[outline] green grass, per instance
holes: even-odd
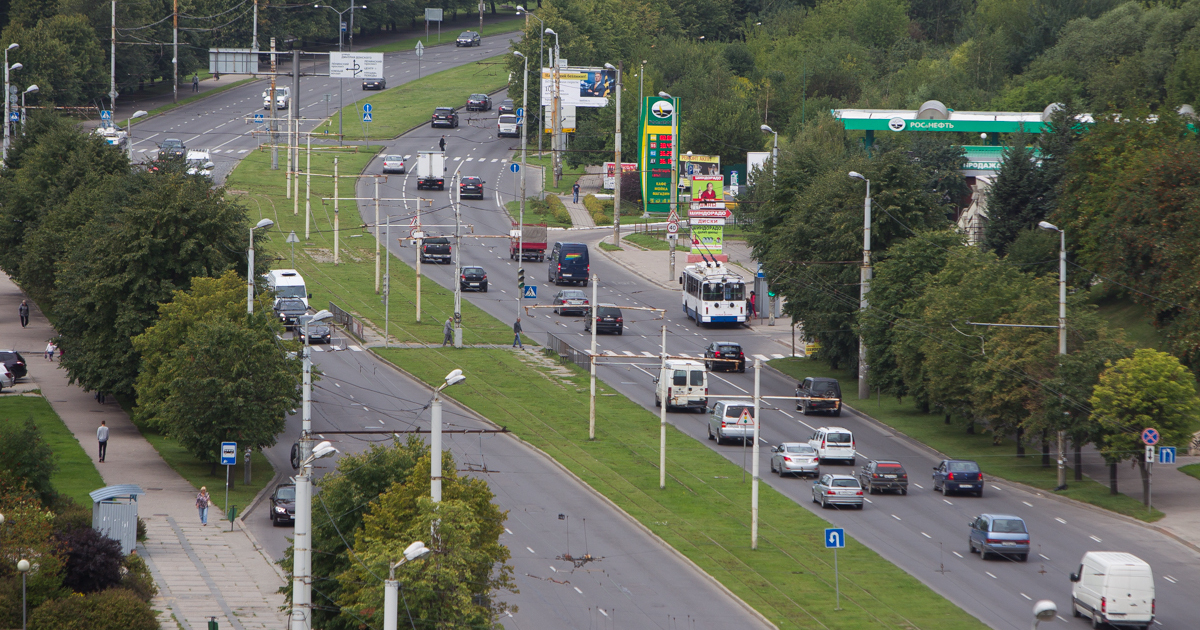
[[[650,250],[661,251],[665,251],[670,249],[670,244],[661,236],[664,232],[651,233],[641,232],[636,232],[624,236],[623,239],[628,241],[634,244]]]
[[[473,25],[469,25],[457,28],[452,24],[443,24],[441,39],[441,44],[437,44],[437,30],[435,25],[430,25],[430,35],[427,39],[423,33],[419,36],[409,38],[365,49],[364,52],[391,52],[415,49],[417,41],[423,41],[426,47],[433,45],[453,45],[460,32],[467,30],[478,30],[477,22]],[[482,31],[478,31],[483,38],[494,35],[519,31],[524,27],[525,19],[518,17],[484,24]],[[417,21],[422,22],[423,18]]]
[[[450,369],[462,368],[468,380],[445,392],[544,451],[656,533],[782,629],[823,627],[845,629],[905,628],[984,628],[980,622],[853,539],[839,554],[842,611],[834,611],[833,555],[823,549],[822,538],[827,522],[764,484],[760,488],[760,550],[750,550],[750,483],[744,482],[741,469],[701,443],[668,426],[668,473],[666,490],[658,489],[658,417],[602,384],[598,384],[597,441],[587,440],[588,384],[585,373],[571,366],[574,376],[565,382],[524,364],[514,352],[476,349],[452,352],[437,350],[384,350],[380,354],[428,382],[439,382]]]
[[[606,241],[602,241],[598,244],[600,248],[606,251],[623,251],[623,248],[614,245]]]
[[[180,99],[177,103],[172,103],[149,111],[147,116],[154,116],[184,105],[200,99],[205,99],[231,89],[251,82],[257,80],[252,78],[245,79],[226,84],[216,88]],[[127,128],[129,122],[127,118],[121,126]],[[189,77],[188,85],[189,95],[190,93],[190,79]],[[145,118],[140,119],[144,122]]]
[[[51,482],[56,491],[73,499],[87,509],[92,503],[88,493],[106,485],[87,452],[44,398],[40,396],[13,396],[0,397],[0,419],[7,421],[23,421],[28,417],[32,417],[43,438],[54,454],[57,469],[51,477]]]
[[[544,203],[531,197],[527,201],[524,216],[524,223],[545,223],[550,227],[573,227],[569,217],[565,221],[560,217],[554,215]],[[515,200],[506,203],[506,208],[514,222],[519,215],[520,200]]]
[[[228,179],[227,189],[251,193],[239,196],[255,223],[261,216],[276,221],[270,232],[270,240],[258,256],[274,257],[273,268],[292,268],[291,249],[284,239],[293,230],[302,241],[296,244],[294,266],[305,277],[314,308],[324,308],[330,302],[372,323],[383,333],[385,305],[375,291],[375,238],[362,227],[366,221],[375,222],[373,205],[364,201],[363,217],[354,202],[342,202],[338,211],[340,227],[339,248],[340,264],[332,264],[334,210],[331,202],[322,203],[321,198],[334,196],[332,177],[312,177],[311,202],[313,215],[309,240],[305,240],[304,217],[304,181],[301,185],[298,216],[293,214],[293,200],[285,198],[284,171],[270,171],[270,153],[266,150],[247,154]],[[422,282],[421,323],[415,321],[415,270],[394,256],[391,262],[392,287],[388,331],[394,342],[441,343],[443,322],[453,311],[453,293],[426,279]],[[510,325],[503,324],[464,299],[462,306],[465,343],[511,343]],[[339,176],[359,174],[381,147],[369,146],[312,152],[312,172],[332,175],[334,156],[339,160]],[[404,217],[393,219],[392,239],[407,235],[409,215],[395,207],[389,211]],[[354,196],[354,179],[340,178],[339,197]],[[410,260],[414,251],[410,246],[404,255]],[[495,291],[498,300],[506,295]],[[306,162],[302,151],[301,166]]]
[[[1182,466],[1177,469],[1183,473],[1194,477],[1200,480],[1200,464],[1189,464],[1191,465]]]
[[[1105,318],[1111,326],[1124,329],[1127,339],[1138,347],[1164,350],[1166,346],[1164,335],[1153,326],[1151,311],[1144,305],[1138,304],[1127,298],[1102,298],[1095,301],[1099,314]]]
[[[584,166],[569,167],[564,160],[563,167],[563,175],[557,187],[553,186],[553,161],[550,155],[539,157],[532,155],[527,155],[527,162],[532,165],[540,166],[544,175],[544,191],[549,193],[570,194],[574,185],[585,172]]]
[[[507,84],[508,74],[503,64],[504,56],[498,56],[475,63],[427,75],[420,79],[363,97],[354,106],[345,108],[350,119],[343,127],[347,139],[379,140],[396,138],[414,127],[428,122],[435,108],[439,106],[462,107],[471,93],[491,93],[503,88]],[[460,127],[468,127],[470,118],[479,118],[478,124],[491,128],[496,124],[494,112],[467,112],[459,111]],[[373,119],[364,138],[361,108],[366,103],[373,105]],[[337,129],[341,112],[333,115],[326,123],[329,129]]]
[[[847,403],[855,409],[904,434],[950,457],[976,460],[985,473],[1087,503],[1148,522],[1160,520],[1165,514],[1156,509],[1149,513],[1141,501],[1125,494],[1112,495],[1106,485],[1085,477],[1082,481],[1073,481],[1073,470],[1068,467],[1068,490],[1057,492],[1053,490],[1057,485],[1057,469],[1052,465],[1044,468],[1041,464],[1040,440],[1027,443],[1025,458],[1017,457],[1015,441],[1007,440],[994,445],[991,434],[984,431],[969,435],[962,424],[955,421],[946,426],[942,415],[919,412],[910,402],[902,403],[890,398],[866,401],[847,399]],[[814,359],[787,358],[769,361],[771,366],[799,380],[809,376],[836,377],[842,385],[842,392],[856,392],[856,377],[843,370],[831,370],[826,363]]]

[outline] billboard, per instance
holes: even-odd
[[[690,189],[692,177],[696,175],[721,175],[720,156],[685,154],[679,157],[680,178],[679,183],[681,193],[687,193]]]
[[[691,236],[692,244],[688,262],[702,261],[701,255],[706,256],[711,259],[722,255],[723,239],[723,225],[700,225],[692,224],[691,229]],[[717,260],[724,260],[722,257]]]
[[[616,94],[616,71],[602,68],[562,68],[559,72],[558,81],[563,106],[582,107],[607,107],[609,97]],[[541,103],[553,103],[555,76],[552,68],[542,68]]]
[[[677,108],[675,99],[653,96],[645,97],[640,117],[639,134],[639,165],[641,172],[642,192],[645,212],[665,214],[671,212],[671,190],[674,183],[672,170],[675,157],[672,123],[673,117],[677,116]]]
[[[771,154],[770,152],[747,152],[747,185],[753,185],[753,175],[755,170],[765,168],[766,161],[769,161]]]
[[[692,198],[691,209],[695,210],[706,209],[724,209],[725,205],[723,189],[723,177],[719,173],[715,175],[692,175]]]
[[[607,190],[615,190],[615,162],[604,162],[604,169],[603,188]],[[638,171],[638,163],[626,163],[622,162],[622,171],[625,173],[633,173]]]
[[[564,133],[575,133],[577,124],[576,119],[576,106],[566,105],[561,108],[562,113],[562,117],[560,121],[561,131]],[[551,105],[544,105],[544,120],[546,125],[543,131],[547,134],[553,134],[553,109]]]
[[[329,63],[330,77],[346,79],[383,79],[383,53],[343,52],[330,52]]]

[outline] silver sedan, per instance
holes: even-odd
[[[819,503],[824,509],[831,505],[844,505],[855,506],[861,510],[864,505],[864,492],[857,478],[848,475],[826,474],[813,484],[812,489],[813,503]]]
[[[819,476],[819,458],[815,449],[805,443],[784,443],[772,448],[772,455],[770,461],[771,472],[775,472],[782,476],[786,474]]]

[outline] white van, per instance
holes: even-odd
[[[676,409],[689,409],[703,412],[707,410],[708,400],[707,372],[703,363],[696,361],[666,359],[662,374],[656,380],[657,384],[655,402],[658,408],[665,400],[667,412]]]
[[[854,438],[852,432],[842,427],[819,427],[810,438],[807,443],[817,451],[820,463],[830,459],[847,461],[851,466],[855,465],[856,455]]]
[[[498,117],[498,122],[497,137],[520,137],[520,127],[517,116],[510,114],[503,114]]]
[[[286,298],[295,298],[303,300],[306,307],[308,307],[311,296],[307,291],[303,277],[294,269],[271,270],[266,276],[268,289],[273,292],[275,300]]]
[[[1078,573],[1071,573],[1073,613],[1075,617],[1085,616],[1093,620],[1093,628],[1105,623],[1117,627],[1149,628],[1154,622],[1155,608],[1155,588],[1152,569],[1146,562],[1131,554],[1122,552],[1099,552],[1091,551],[1084,554]]]

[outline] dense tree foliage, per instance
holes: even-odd
[[[51,483],[51,476],[57,470],[56,458],[31,417],[24,418],[3,418],[0,422],[0,475],[6,475],[21,480],[44,501],[50,501],[54,498],[55,492]]]

